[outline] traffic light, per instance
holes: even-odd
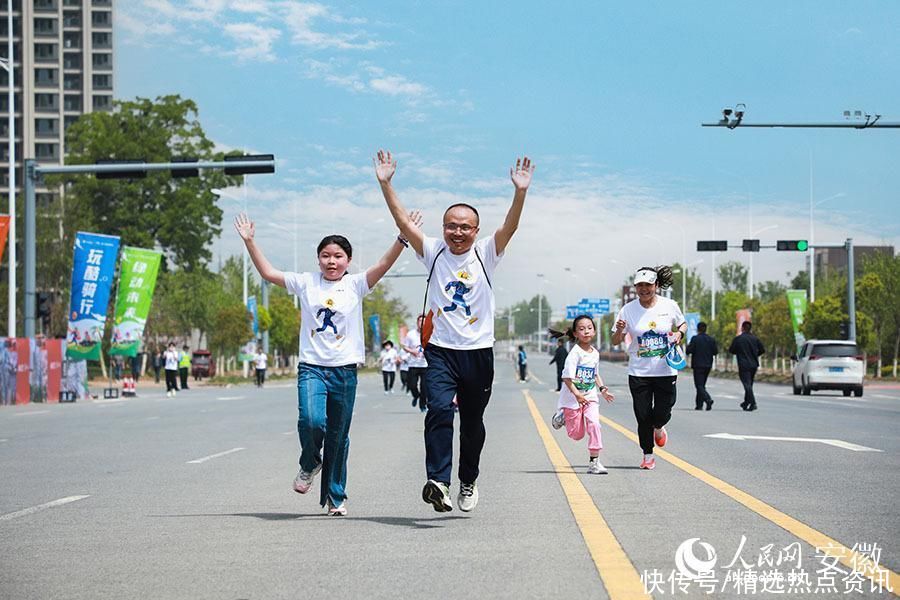
[[[147,174],[145,170],[139,169],[140,170],[113,172],[99,172],[95,173],[95,178],[99,180],[112,179],[141,179],[146,178]],[[126,164],[141,164],[145,162],[143,159],[129,159],[125,160],[99,160],[94,164],[101,165]]]
[[[846,340],[849,339],[849,321],[841,321],[839,327],[840,335],[840,339]]]
[[[760,240],[756,239],[744,239],[742,243],[742,250],[745,252],[760,252]]]
[[[274,166],[260,166],[256,167],[226,167],[224,171],[226,175],[261,174],[270,173],[275,173]],[[224,156],[224,162],[241,161],[270,161],[274,160],[274,155],[270,154],[262,154],[258,155],[244,155]]]
[[[173,179],[199,177],[199,169],[174,169],[170,172]],[[171,162],[176,163],[194,163],[199,162],[199,158],[195,157],[173,157]]]
[[[697,251],[727,251],[728,247],[728,243],[727,240],[718,240],[714,241],[697,241]]]
[[[37,292],[37,317],[49,317],[51,313],[52,308],[53,296],[51,292]]]
[[[808,250],[809,245],[807,240],[777,240],[777,251],[799,251],[803,252]]]

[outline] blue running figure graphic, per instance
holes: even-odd
[[[444,287],[445,291],[454,290],[454,294],[450,305],[443,308],[443,313],[455,311],[457,306],[462,307],[465,311],[467,317],[471,315],[471,310],[463,296],[472,290],[466,284],[460,281],[451,281]]]
[[[316,314],[317,320],[324,312],[324,316],[322,324],[318,329],[313,330],[312,334],[324,332],[329,326],[333,330],[335,335],[339,338],[336,325],[332,322],[332,317],[338,313],[330,308],[334,305],[333,301],[330,299],[325,302],[326,306],[319,309]]]

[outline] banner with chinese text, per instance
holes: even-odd
[[[150,309],[162,255],[158,251],[129,247],[123,247],[119,280],[114,316],[110,355],[136,356],[139,348]]]
[[[104,331],[110,293],[119,247],[119,237],[81,232],[77,232],[74,249],[74,263],[71,284],[71,296],[67,337],[66,356],[75,360],[100,360],[101,344]]]

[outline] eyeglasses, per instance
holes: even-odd
[[[474,226],[468,224],[464,224],[444,223],[443,227],[445,231],[452,232],[458,230],[465,234],[471,233],[475,228]]]

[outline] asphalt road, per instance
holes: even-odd
[[[634,421],[623,366],[602,364],[602,373],[618,399],[602,409],[605,475],[587,475],[586,441],[576,442],[547,426],[556,404],[551,367],[535,364],[529,383],[516,382],[511,363],[498,361],[495,388],[486,419],[488,434],[479,483],[481,500],[475,512],[437,514],[419,498],[424,479],[422,417],[404,394],[383,395],[376,375],[362,375],[351,437],[347,518],[326,518],[314,492],[301,497],[290,489],[297,468],[296,391],[292,385],[188,390],[169,400],[158,388],[125,401],[4,407],[0,420],[0,598],[422,598],[633,598],[635,580],[654,597],[776,597],[778,575],[806,571],[809,586],[781,584],[794,598],[894,597],[870,591],[871,581],[840,562],[830,572],[813,545],[833,542],[845,550],[867,544],[880,562],[869,574],[886,576],[898,592],[900,510],[900,390],[868,388],[861,400],[828,393],[796,398],[786,386],[757,385],[758,412],[740,411],[740,383],[712,379],[713,411],[695,411],[690,376],[680,381],[667,444],[651,473],[637,469],[642,454],[633,439]],[[687,569],[714,555],[717,581],[680,579],[679,563]]]

